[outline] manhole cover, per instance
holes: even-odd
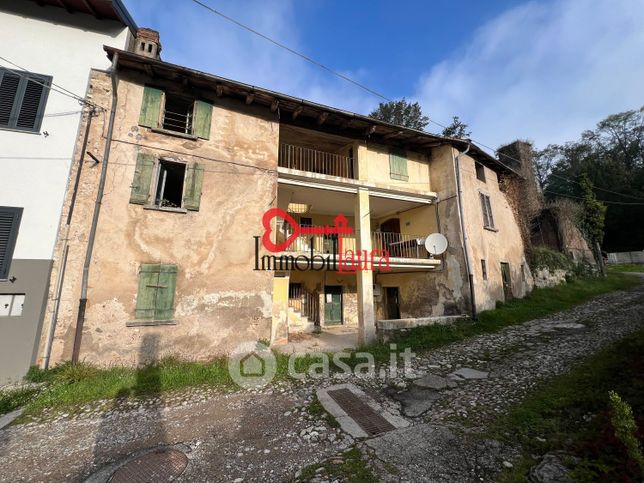
[[[175,449],[168,448],[166,449],[159,449],[140,456],[130,461],[116,470],[108,481],[111,483],[129,483],[168,482],[172,481],[183,473],[188,463],[188,458],[184,453]]]
[[[370,436],[395,429],[393,425],[379,414],[374,411],[370,406],[360,399],[349,389],[343,388],[344,389],[330,390],[328,394],[346,413],[350,417]]]

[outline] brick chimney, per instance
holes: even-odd
[[[148,28],[138,28],[132,51],[136,54],[155,59],[160,60],[160,53],[162,49],[159,32]]]

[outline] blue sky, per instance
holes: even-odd
[[[539,1],[417,0],[343,0],[201,0],[220,11],[392,98],[404,97],[421,102],[424,112],[439,123],[449,123],[452,115],[458,115],[470,125],[473,139],[494,147],[518,138],[533,140],[537,148],[574,139],[608,114],[644,106],[644,2],[637,0],[545,0]],[[161,32],[164,60],[364,114],[378,105],[379,99],[203,9],[190,0],[124,0],[139,25],[153,27]],[[440,130],[430,123],[429,131]]]

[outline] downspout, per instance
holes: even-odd
[[[55,293],[54,304],[51,320],[48,329],[47,336],[42,365],[45,370],[48,369],[59,310],[61,296],[69,250],[68,244],[70,227],[82,171],[84,156],[85,156],[92,119],[96,112],[96,110],[93,106],[88,113],[88,117],[75,180],[69,210],[67,217],[63,242],[62,252],[63,254],[60,267],[54,292]]]
[[[463,249],[467,275],[470,292],[471,310],[471,316],[473,320],[477,319],[476,305],[475,300],[475,293],[473,279],[473,275],[471,267],[471,262],[469,256],[469,238],[465,228],[463,204],[462,199],[462,189],[460,175],[460,163],[459,165],[460,156],[467,154],[470,149],[471,144],[468,143],[466,150],[461,153],[460,150],[458,154],[455,158],[452,148],[452,154],[457,190],[457,203],[459,211],[459,218],[462,236],[463,236]]]
[[[87,301],[87,294],[89,271],[100,212],[105,184],[112,139],[117,102],[117,85],[118,81],[117,76],[118,52],[115,52],[112,61],[111,73],[112,87],[112,102],[104,152],[101,171],[96,198],[92,222],[88,239],[88,243],[83,271],[77,321],[75,333],[72,357],[72,363],[78,363]]]

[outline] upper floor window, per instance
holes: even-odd
[[[212,114],[212,103],[169,92],[149,86],[145,86],[139,121],[139,125],[156,129],[161,129],[204,139],[209,139]]]
[[[0,128],[10,129],[31,132],[38,132],[41,126],[52,77],[48,76],[19,71],[15,71],[0,67]]]
[[[494,220],[491,207],[490,198],[489,196],[482,193],[479,193],[483,217],[484,227],[490,229],[495,229]]]
[[[197,163],[188,164],[183,162],[161,159],[157,159],[153,154],[139,153],[137,159],[131,190],[130,203],[146,205],[150,207],[190,210],[199,211],[204,169]]]
[[[475,162],[476,175],[477,179],[485,183],[486,182],[485,173],[485,168],[481,163]]]
[[[11,207],[0,207],[0,279],[8,279],[14,250],[18,234],[23,208]]]
[[[408,162],[405,151],[399,150],[392,150],[389,155],[390,171],[390,178],[395,180],[408,181],[409,177],[407,167]]]

